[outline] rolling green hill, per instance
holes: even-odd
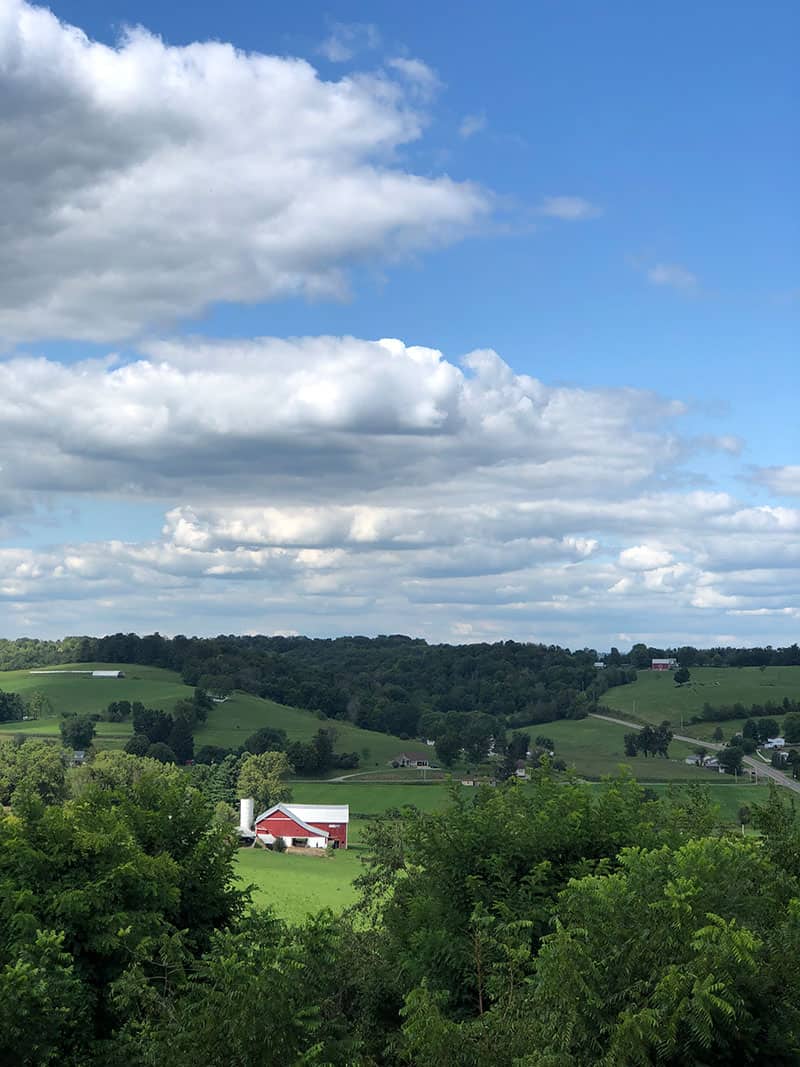
[[[53,718],[0,724],[0,733],[24,733],[44,737],[58,738],[60,716],[65,712],[91,713],[103,711],[112,700],[140,701],[148,706],[170,711],[178,700],[191,696],[193,690],[182,683],[178,674],[164,669],[117,663],[62,664],[49,670],[121,670],[126,673],[123,679],[94,678],[83,675],[32,675],[28,670],[0,672],[0,690],[25,694],[37,689],[48,696],[56,714]],[[254,732],[264,726],[284,729],[290,740],[309,741],[321,726],[332,726],[337,730],[336,751],[358,752],[362,769],[382,767],[409,744],[391,735],[364,730],[347,723],[322,719],[308,711],[280,704],[238,691],[223,703],[217,704],[209,714],[208,720],[195,734],[197,747],[207,744],[238,748]],[[132,731],[130,723],[97,723],[97,748],[122,747]]]
[[[694,746],[674,740],[669,747],[669,759],[625,756],[624,735],[628,732],[625,727],[592,718],[540,724],[535,731],[553,740],[556,756],[562,758],[582,776],[597,778],[617,772],[621,763],[627,765],[640,781],[705,780],[719,780],[719,774],[686,765],[683,760],[694,751]]]
[[[609,689],[602,697],[602,704],[638,720],[656,724],[668,718],[674,728],[680,728],[681,716],[687,733],[690,718],[701,713],[704,702],[714,705],[741,703],[748,707],[754,703],[779,702],[786,696],[800,700],[800,667],[732,668],[707,668],[692,668],[690,683],[679,687],[675,685],[671,672],[641,671],[635,683]],[[692,725],[691,734],[709,738],[716,723],[702,725]],[[722,722],[726,738],[732,731],[732,722]]]

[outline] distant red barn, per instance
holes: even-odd
[[[255,832],[259,838],[270,844],[280,836],[287,845],[298,847],[323,848],[330,844],[335,848],[347,848],[347,836],[349,820],[349,805],[313,805],[280,803],[273,806],[255,819]]]
[[[678,665],[676,658],[658,658],[651,660],[651,669],[655,671],[666,671],[675,670]]]

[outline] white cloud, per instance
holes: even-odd
[[[429,66],[419,59],[406,57],[396,57],[387,60],[387,66],[399,74],[412,86],[416,93],[424,98],[430,97],[440,89],[442,84],[436,72]]]
[[[291,501],[312,491],[318,500],[338,498],[343,490],[356,497],[401,484],[434,491],[442,507],[460,488],[447,482],[468,472],[473,499],[493,499],[500,487],[507,498],[524,500],[532,492],[567,485],[630,484],[675,461],[679,447],[668,426],[682,408],[644,391],[552,388],[531,377],[516,374],[492,351],[471,352],[459,368],[437,351],[392,340],[376,342],[324,337],[287,341],[268,339],[236,342],[180,341],[149,343],[141,360],[120,366],[106,359],[68,365],[31,357],[17,357],[0,364],[0,439],[0,488],[109,492],[126,485],[163,496],[185,491],[240,493],[257,489]]]
[[[665,567],[672,562],[672,554],[664,549],[648,545],[636,545],[622,551],[619,556],[619,562],[624,568],[636,571],[647,571]]]
[[[0,502],[6,534],[47,505],[57,517],[61,499],[80,512],[82,498],[126,501],[117,536],[93,543],[80,538],[50,547],[0,548],[0,590],[8,631],[52,632],[126,628],[183,631],[413,632],[439,639],[509,636],[608,647],[622,631],[663,643],[734,631],[744,640],[778,642],[800,612],[800,508],[749,503],[717,489],[685,491],[684,462],[694,454],[679,434],[684,405],[644,391],[555,387],[514,371],[490,350],[470,353],[459,365],[432,348],[345,338],[308,338],[295,341],[152,341],[131,364],[107,359],[68,365],[22,356],[0,363]],[[165,517],[160,535],[136,536],[136,501],[160,501]]]
[[[459,136],[464,139],[468,139],[478,133],[483,131],[487,126],[487,118],[485,112],[466,114],[462,119],[459,126]]]
[[[335,22],[331,28],[331,32],[318,48],[318,52],[334,63],[344,63],[349,61],[357,54],[363,51],[377,49],[381,43],[381,36],[379,30],[374,24],[364,23],[347,23]]]
[[[697,286],[698,280],[696,276],[684,267],[676,264],[667,264],[659,263],[647,270],[647,278],[654,285],[670,287],[686,291],[694,290]]]
[[[427,116],[410,102],[431,89],[435,75],[417,59],[396,60],[396,77],[355,75],[326,83],[307,61],[241,52],[219,41],[171,48],[142,29],[127,30],[116,48],[105,47],[23,0],[6,0],[0,15],[0,94],[4,118],[0,131],[0,230],[4,238],[0,267],[0,340],[66,337],[99,340],[126,338],[154,325],[201,313],[212,301],[256,302],[283,296],[340,297],[347,291],[347,267],[363,260],[388,259],[459,236],[491,210],[490,196],[472,184],[412,174],[396,163],[395,150],[420,136]]]
[[[544,199],[538,209],[539,213],[545,216],[560,219],[566,221],[577,221],[596,216],[601,213],[599,208],[584,198],[573,196],[551,196]]]
[[[756,480],[766,486],[773,492],[781,495],[792,496],[800,496],[800,465],[788,465],[760,468],[755,473]]]

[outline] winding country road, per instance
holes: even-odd
[[[800,781],[791,778],[771,766],[749,756],[744,756],[743,763],[748,767],[756,772],[757,777],[762,776],[796,793],[800,793]],[[721,744],[676,733],[672,735],[675,740],[686,742],[690,744],[709,749],[718,750],[725,746]],[[589,717],[623,726],[633,730],[641,730],[643,726],[620,718],[593,713]]]

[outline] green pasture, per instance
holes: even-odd
[[[159,668],[113,663],[78,663],[43,669],[48,671],[63,670],[122,670],[126,676],[121,679],[97,678],[82,675],[46,674],[32,674],[27,670],[0,672],[0,690],[26,695],[33,691],[41,691],[49,698],[57,715],[67,712],[91,713],[103,711],[112,700],[140,701],[148,706],[168,709],[178,700],[192,695],[192,690],[182,683],[177,673]]]
[[[625,756],[624,735],[630,731],[625,727],[591,717],[580,720],[562,720],[537,726],[537,731],[553,740],[556,756],[563,759],[582,776],[597,778],[617,772],[621,763],[629,766],[633,774],[641,781],[711,780],[719,778],[718,772],[704,770],[685,764],[684,759],[694,752],[694,745],[673,741],[669,748],[670,759]]]
[[[410,784],[351,782],[338,783],[318,782],[297,782],[292,785],[292,799],[298,803],[321,804],[348,804],[352,813],[371,815],[380,814],[391,808],[399,808],[405,805],[412,805],[424,811],[432,811],[443,807],[447,801],[448,787],[446,783]]]
[[[337,751],[358,753],[360,758],[359,770],[385,768],[391,759],[409,747],[409,743],[387,734],[364,730],[350,724],[320,718],[312,712],[279,704],[237,691],[233,696],[210,711],[207,723],[200,727],[195,734],[196,747],[207,744],[238,748],[253,732],[264,726],[283,729],[291,740],[309,741],[322,726],[335,728],[337,736],[335,746]]]
[[[352,883],[362,870],[357,847],[339,850],[330,855],[314,855],[312,849],[306,854],[278,854],[260,847],[239,849],[236,863],[238,877],[244,885],[253,885],[252,902],[257,907],[272,907],[279,916],[290,921],[301,921],[308,915],[328,907],[338,912],[355,903],[357,895]]]
[[[121,679],[107,679],[75,674],[32,675],[28,670],[0,672],[0,690],[26,695],[37,689],[47,695],[55,711],[54,717],[31,721],[0,724],[0,733],[20,733],[58,739],[60,718],[64,712],[100,713],[114,700],[140,701],[147,706],[171,711],[177,701],[191,696],[193,690],[182,683],[178,673],[164,669],[123,664],[90,663],[60,665],[49,670],[122,670],[126,676]],[[196,747],[208,744],[234,748],[241,746],[252,733],[264,726],[283,729],[290,740],[308,741],[323,726],[336,728],[336,750],[359,753],[360,770],[389,770],[387,763],[410,744],[390,735],[360,729],[351,724],[322,719],[308,711],[278,704],[239,691],[209,712],[208,721],[195,732]],[[101,723],[97,724],[96,748],[122,747],[133,730],[130,723]]]
[[[602,703],[630,717],[656,724],[668,718],[674,729],[680,729],[682,715],[685,732],[708,738],[717,723],[702,724],[703,729],[708,725],[708,733],[698,734],[701,724],[689,724],[690,718],[701,713],[704,702],[714,705],[741,703],[747,708],[754,703],[764,704],[769,701],[779,704],[785,696],[800,700],[800,667],[732,668],[691,668],[689,684],[676,686],[671,672],[640,671],[635,683],[610,689],[602,696]],[[732,731],[730,724],[724,721],[721,725],[727,738]]]

